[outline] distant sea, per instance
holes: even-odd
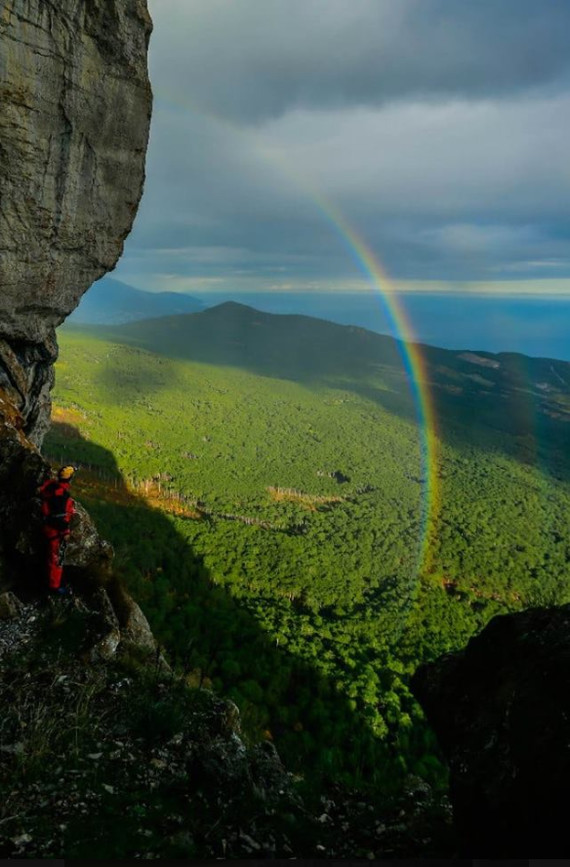
[[[570,298],[559,298],[467,296],[458,294],[430,294],[406,293],[398,296],[416,341],[450,349],[485,350],[491,352],[517,352],[532,356],[570,360]],[[304,294],[296,293],[238,293],[234,295],[215,293],[201,296],[206,307],[232,300],[271,313],[308,315],[341,324],[360,326],[379,333],[395,335],[380,298],[371,292],[365,293]]]

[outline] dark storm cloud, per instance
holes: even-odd
[[[247,0],[154,0],[150,7],[161,25],[154,37],[153,74],[160,92],[192,103],[199,108],[241,122],[256,122],[281,115],[294,108],[334,108],[358,105],[378,106],[392,100],[421,99],[503,97],[546,85],[555,86],[568,77],[570,66],[567,35],[570,31],[570,3],[566,0],[476,0]]]
[[[570,276],[569,171],[570,109],[569,67],[570,2],[566,0],[272,0],[150,0],[155,26],[151,48],[151,72],[156,97],[145,196],[117,276],[148,288],[198,289],[219,283],[226,287],[309,286],[316,288],[363,278],[355,257],[330,216],[334,204],[396,280],[488,280]]]

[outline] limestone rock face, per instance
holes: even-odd
[[[90,284],[115,266],[134,218],[142,192],[152,99],[147,70],[147,46],[152,27],[145,0],[5,0],[0,7],[0,588],[26,594],[45,589],[45,562],[37,488],[50,472],[38,449],[49,422],[53,363],[58,355],[54,329],[72,311]],[[86,587],[105,579],[110,569],[110,547],[101,540],[87,514],[79,507],[67,561],[79,585]]]
[[[451,775],[450,786],[455,820],[465,857],[498,858],[529,857],[562,858],[568,849],[567,797],[570,774],[570,604],[557,609],[536,609],[495,618],[463,651],[420,668],[412,680],[412,687],[436,732],[449,763]]]
[[[151,94],[147,71],[147,46],[152,25],[144,0],[6,0],[0,10],[0,292],[0,383],[23,415],[26,433],[39,442],[47,426],[52,367],[57,351],[54,330],[75,307],[90,284],[115,266],[133,222],[142,191],[151,107]]]

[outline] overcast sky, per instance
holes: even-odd
[[[150,60],[155,102],[145,193],[135,227],[115,276],[140,288],[180,290],[203,296],[206,291],[363,289],[363,275],[329,218],[332,205],[366,242],[393,280],[408,288],[481,288],[570,292],[570,2],[566,0],[149,0],[154,23]]]

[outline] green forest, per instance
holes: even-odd
[[[116,567],[143,608],[170,661],[185,672],[191,685],[210,687],[238,703],[248,738],[271,738],[292,770],[361,786],[396,786],[410,772],[442,786],[446,778],[434,738],[407,684],[420,663],[461,647],[495,615],[530,606],[570,602],[570,468],[568,460],[570,376],[563,362],[425,349],[426,375],[437,413],[441,511],[428,539],[429,559],[420,561],[426,484],[416,406],[398,344],[389,338],[304,317],[270,316],[232,303],[201,313],[106,329],[61,330],[52,426],[43,450],[55,462],[79,462],[76,492],[116,550]]]

